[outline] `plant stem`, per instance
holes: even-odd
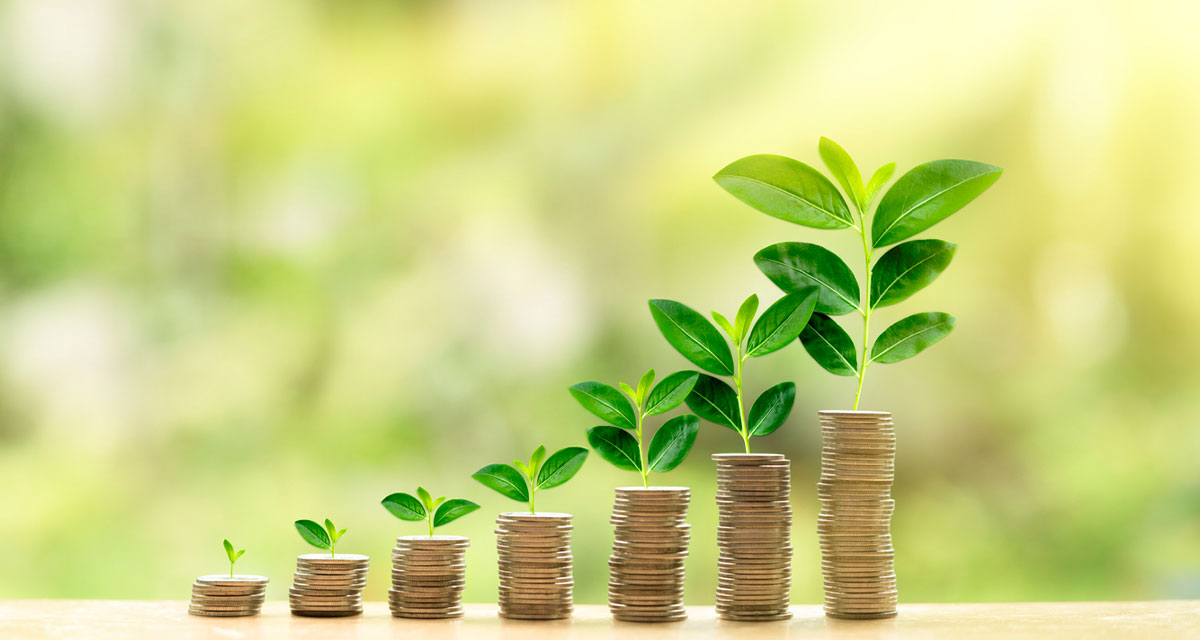
[[[535,506],[535,502],[536,488],[534,488],[534,485],[531,481],[530,486],[530,497],[529,501],[530,509],[531,514],[536,514]]]
[[[331,541],[330,548],[331,554],[331,558],[335,558],[335,551],[336,543]]]
[[[232,562],[231,561],[230,578],[233,579],[234,573],[234,563]]]
[[[641,467],[640,474],[643,480],[643,487],[648,489],[648,473],[646,453],[642,445],[642,429],[644,417],[640,405],[636,407],[637,416],[635,435],[641,460],[640,467]]]
[[[433,514],[428,512],[427,517],[429,535],[432,539],[434,533]]]
[[[738,407],[739,419],[741,424],[739,431],[743,437],[746,454],[750,454],[749,441],[749,436],[744,407],[742,385],[742,367],[744,360],[742,352],[742,346],[740,343],[736,345],[737,357],[735,364],[734,380]]]
[[[858,372],[858,382],[853,407],[854,412],[858,410],[866,369],[869,362],[868,356],[869,348],[869,325],[871,310],[870,300],[871,292],[871,265],[872,249],[869,245],[867,238],[865,212],[859,209],[860,223],[859,234],[862,240],[865,262],[865,286],[860,311],[864,319],[863,340],[861,362]]]

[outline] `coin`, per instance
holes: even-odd
[[[188,609],[189,614],[207,617],[237,617],[257,615],[261,610],[265,595],[268,578],[262,576],[221,574],[200,576],[193,583],[192,594]]]

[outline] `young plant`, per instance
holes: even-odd
[[[744,441],[745,451],[750,452],[749,440],[753,436],[767,435],[780,427],[789,415],[794,402],[795,384],[783,382],[768,389],[756,399],[747,416],[743,396],[744,364],[748,358],[767,355],[791,343],[807,325],[817,300],[817,290],[813,287],[804,287],[785,295],[774,303],[755,321],[759,303],[757,295],[752,295],[742,303],[732,322],[716,311],[712,312],[713,318],[732,343],[733,350],[718,330],[702,315],[684,304],[670,300],[656,299],[649,302],[651,314],[664,337],[680,354],[709,373],[733,379],[733,387],[714,375],[701,374],[686,399],[688,406],[702,418],[737,431]]]
[[[228,539],[223,539],[223,546],[230,563],[230,578],[232,579],[234,575],[234,563],[245,553],[245,549],[235,551],[234,547]]]
[[[394,493],[382,499],[382,505],[391,513],[402,520],[415,521],[427,521],[429,536],[433,536],[435,528],[449,523],[480,508],[479,504],[463,499],[454,499],[447,501],[445,497],[433,499],[430,493],[422,487],[417,487],[418,498],[406,493]]]
[[[559,450],[547,458],[545,446],[539,446],[533,453],[528,463],[517,460],[513,460],[513,466],[505,464],[493,464],[485,466],[471,476],[477,481],[511,499],[529,504],[530,513],[535,513],[535,497],[537,491],[562,485],[574,476],[582,466],[588,454],[587,449],[580,447],[570,447]]]
[[[682,403],[695,386],[700,374],[694,371],[680,371],[669,375],[651,390],[656,376],[652,368],[643,375],[635,388],[623,382],[619,383],[627,398],[615,388],[599,382],[582,382],[568,389],[583,408],[609,423],[587,429],[588,441],[601,457],[620,469],[636,471],[641,475],[644,487],[648,487],[648,475],[650,471],[667,472],[678,466],[687,455],[693,445],[698,431],[699,419],[690,413],[674,417],[661,426],[650,441],[648,455],[642,448],[643,421],[646,417],[665,413]]]
[[[309,544],[320,549],[329,549],[331,557],[335,557],[335,547],[338,540],[346,533],[346,529],[338,530],[330,519],[326,518],[324,527],[312,520],[299,520],[295,522],[295,526],[301,537]]]
[[[867,218],[875,197],[896,170],[894,161],[879,168],[864,186],[862,175],[848,153],[834,141],[821,137],[818,153],[852,204],[853,212],[835,185],[819,171],[799,161],[776,155],[752,155],[733,162],[713,176],[718,184],[741,201],[766,214],[793,223],[819,229],[851,229],[861,237],[866,278],[862,289],[850,268],[836,254],[814,243],[786,242],[768,246],[756,254],[755,261],[761,271],[786,293],[814,286],[820,291],[815,312],[799,339],[818,365],[837,375],[858,377],[853,409],[858,410],[866,368],[871,362],[892,363],[910,358],[949,334],[956,321],[949,313],[931,312],[913,314],[891,325],[877,337],[868,355],[871,316],[876,308],[900,303],[934,281],[949,264],[957,248],[954,244],[936,239],[908,240],[964,207],[1001,177],[1002,168],[965,160],[937,160],[919,165],[898,179],[880,198],[868,227]],[[863,318],[863,343],[860,359],[853,340],[832,317],[856,312]],[[871,264],[876,251],[895,244],[892,248]]]

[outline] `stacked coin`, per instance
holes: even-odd
[[[895,507],[889,493],[894,477],[895,434],[890,412],[821,411],[819,415],[823,436],[822,470],[818,491],[822,506],[817,524],[822,554],[826,614],[832,617],[858,619],[895,617],[898,597],[889,519]]]
[[[790,462],[781,454],[714,454],[718,470],[717,500],[719,515],[718,540],[719,550],[717,600],[717,611],[721,618],[728,620],[757,621],[790,619],[790,584],[792,548],[790,538],[792,515],[790,501]]]
[[[611,522],[615,527],[613,549],[610,558],[609,607],[615,619],[634,622],[666,622],[684,620],[687,616],[683,601],[685,568],[690,532],[686,519],[691,490],[683,487],[617,487]]]
[[[499,589],[499,615],[504,618],[534,620],[560,619],[569,617],[572,612],[573,577],[570,539],[572,515],[559,513],[504,513],[498,517],[496,530],[500,584]]]
[[[193,615],[211,617],[236,617],[257,615],[260,611],[265,597],[265,592],[268,581],[267,577],[246,575],[208,575],[198,577],[193,584],[189,613]]]
[[[293,586],[290,590],[291,611],[295,615],[318,617],[338,617],[362,614],[361,592],[365,586],[369,558],[363,555],[347,554],[334,556],[322,554],[308,554],[298,556]]]
[[[469,543],[468,538],[459,536],[404,536],[397,538],[392,554],[393,561],[392,586],[389,590],[389,606],[394,617],[439,619],[463,616],[462,595],[465,583],[465,553]]]

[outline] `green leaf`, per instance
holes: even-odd
[[[934,281],[949,264],[956,251],[956,244],[933,239],[904,242],[888,250],[872,268],[871,308],[886,306],[903,301]]]
[[[693,445],[699,428],[699,420],[695,415],[685,414],[673,418],[665,423],[657,431],[649,444],[648,455],[648,465],[651,471],[666,472],[678,466],[686,457]]]
[[[309,544],[315,547],[323,549],[329,549],[332,543],[329,535],[321,525],[311,520],[299,520],[294,523],[297,530],[303,539]]]
[[[346,531],[345,527],[337,532],[335,537],[334,540],[340,539],[346,532]]]
[[[914,356],[951,333],[955,323],[955,318],[949,314],[941,312],[928,312],[911,315],[897,322],[884,330],[876,340],[871,351],[871,360],[883,363],[894,363]]]
[[[493,464],[483,467],[471,476],[481,483],[507,497],[520,502],[529,502],[529,493],[525,478],[513,467],[503,464]]]
[[[680,303],[670,300],[656,299],[649,302],[650,309],[655,322],[668,343],[687,359],[703,369],[721,375],[732,375],[734,370],[733,358],[727,343],[715,327],[696,311]]]
[[[406,493],[393,493],[383,499],[381,503],[389,512],[398,518],[409,521],[419,521],[424,520],[427,516],[427,511],[425,507],[418,498]]]
[[[858,370],[856,349],[853,340],[837,322],[828,316],[820,313],[814,313],[799,337],[805,349],[818,364],[835,375],[848,376],[856,375]]]
[[[819,144],[819,153],[824,163],[841,186],[844,192],[855,200],[860,211],[865,210],[867,201],[861,173],[849,154],[837,143],[826,137],[821,137]]]
[[[892,162],[882,166],[877,169],[870,179],[866,187],[865,194],[865,203],[869,204],[879,190],[891,177],[895,171],[896,163]]]
[[[232,563],[235,559],[235,550],[233,546],[229,540],[225,539],[222,543],[228,558]]]
[[[432,511],[434,507],[431,494],[424,488],[419,486],[417,490],[418,496],[427,511]]]
[[[579,470],[585,461],[589,451],[582,447],[567,447],[556,452],[548,457],[538,474],[536,485],[537,489],[544,489],[556,487],[563,484],[572,478]]]
[[[337,537],[337,529],[330,519],[326,517],[325,522],[325,527],[332,541],[336,543]]]
[[[673,409],[685,400],[699,378],[700,374],[694,371],[685,370],[673,373],[664,378],[650,393],[646,404],[645,415],[657,415]]]
[[[759,251],[754,258],[756,265],[769,279],[785,292],[794,293],[811,286],[819,288],[815,310],[830,315],[842,315],[859,309],[860,293],[858,283],[852,271],[837,255],[822,247],[810,243],[786,242],[769,246]]]
[[[734,328],[730,321],[717,311],[711,311],[712,315],[717,324],[732,340],[736,341]]]
[[[480,505],[468,500],[462,499],[453,499],[446,502],[439,507],[434,515],[433,522],[433,527],[439,527],[449,523],[480,508]]]
[[[596,426],[587,430],[587,438],[591,447],[604,459],[620,469],[636,471],[641,471],[640,449],[636,438],[629,432],[608,426]]]
[[[733,339],[736,345],[740,345],[745,337],[750,325],[757,313],[759,304],[759,300],[756,294],[752,294],[741,305],[735,317],[734,328],[734,335]]]
[[[526,463],[519,460],[513,459],[513,465],[524,474],[527,478],[533,476],[533,472],[526,464]]]
[[[637,391],[637,404],[640,406],[646,398],[652,387],[656,376],[654,369],[650,369],[644,373],[638,384]]]
[[[769,434],[776,430],[785,422],[793,407],[795,395],[795,384],[791,382],[783,382],[772,387],[763,392],[753,404],[749,413],[748,431],[753,436],[760,436]]]
[[[636,402],[639,402],[636,390],[626,383],[624,382],[619,382],[619,386],[621,390],[625,392],[628,397]]]
[[[432,503],[432,508],[436,508],[446,501],[446,497],[445,496],[435,499]]]
[[[762,315],[751,330],[746,352],[749,357],[760,357],[773,352],[791,343],[806,326],[814,310],[818,296],[818,290],[814,287],[808,287],[796,292],[787,294],[770,306]]]
[[[246,550],[242,549],[244,550],[238,550],[231,559],[231,562],[235,562],[243,556],[246,551]]]
[[[883,196],[875,212],[872,224],[872,241],[874,247],[886,246],[908,238],[930,227],[959,210],[992,185],[1000,176],[1003,170],[992,165],[964,160],[938,160],[917,166],[899,179]]]
[[[528,468],[530,481],[532,481],[545,459],[546,453],[546,448],[540,444],[534,451],[531,456]]]
[[[834,185],[817,170],[801,162],[781,156],[764,154],[745,157],[730,164],[716,174],[713,178],[720,186],[743,202],[764,213],[783,220],[810,227],[825,229],[854,227],[850,210]]]
[[[569,388],[570,392],[580,405],[595,415],[615,426],[628,429],[634,429],[636,420],[634,409],[627,398],[616,389],[608,385],[597,382],[582,382]]]
[[[692,391],[686,399],[687,405],[702,418],[719,425],[725,426],[739,432],[741,422],[736,393],[728,384],[721,380],[701,373]]]

